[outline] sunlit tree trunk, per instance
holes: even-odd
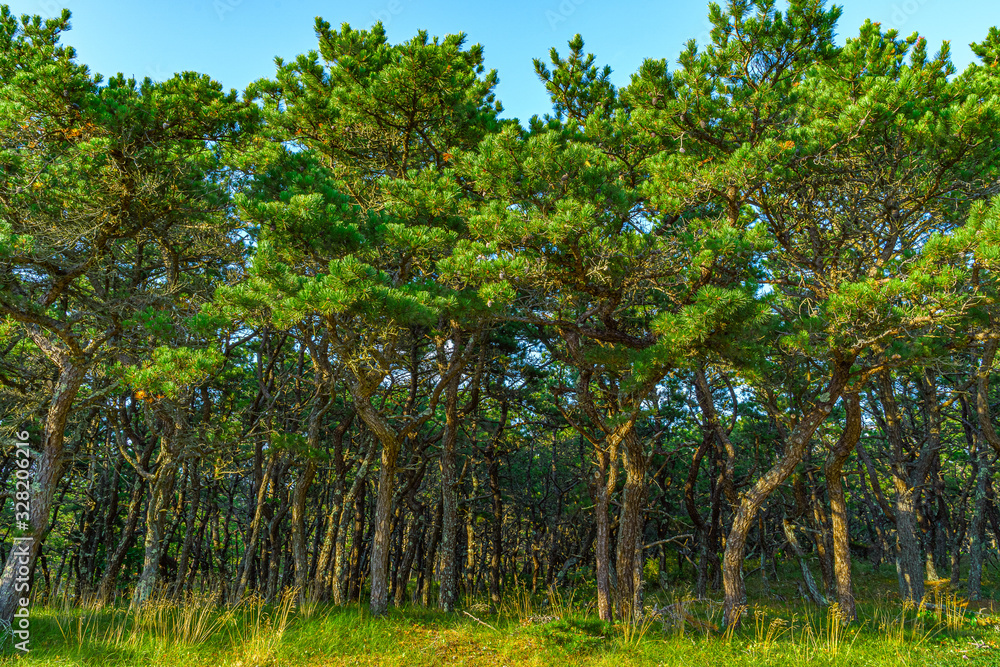
[[[727,627],[739,623],[746,600],[745,586],[742,573],[748,536],[760,507],[776,488],[790,476],[803,457],[813,433],[828,416],[844,389],[852,360],[835,360],[831,379],[824,393],[817,402],[814,408],[802,416],[787,438],[782,456],[742,497],[735,514],[726,544],[723,561],[724,613],[723,622]]]
[[[843,466],[856,446],[861,434],[861,418],[860,401],[857,393],[845,395],[846,421],[841,435],[827,460],[824,471],[827,482],[827,489],[830,500],[835,584],[837,599],[842,617],[849,621],[856,619],[855,599],[853,592],[851,567],[850,542],[848,523],[848,511],[843,486]]]

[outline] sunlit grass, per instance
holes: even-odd
[[[294,590],[271,602],[252,597],[235,606],[217,607],[207,598],[191,598],[180,603],[155,599],[140,610],[45,608],[32,612],[32,652],[24,658],[13,657],[8,646],[0,664],[113,666],[140,665],[232,667],[303,665],[602,665],[618,667],[625,665],[876,665],[1000,665],[1000,616],[967,611],[963,600],[946,591],[931,592],[927,601],[934,606],[920,610],[894,602],[890,594],[858,603],[858,621],[845,624],[837,606],[825,608],[779,600],[754,604],[744,610],[739,630],[721,628],[721,607],[719,599],[695,599],[687,589],[651,594],[645,609],[627,622],[600,622],[588,597],[561,590],[534,595],[527,591],[512,592],[493,614],[487,600],[466,596],[462,612],[446,614],[416,606],[393,610],[383,619],[372,619],[358,603],[342,607],[310,602],[300,605]]]

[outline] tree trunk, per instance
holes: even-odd
[[[969,600],[976,600],[980,599],[984,556],[985,526],[985,517],[987,501],[987,482],[990,472],[990,468],[985,443],[980,438],[977,442],[975,488],[973,507],[973,517],[969,529],[971,541],[969,556],[969,573],[967,583],[967,595]]]
[[[442,368],[441,375],[424,411],[418,415],[410,418],[402,428],[397,430],[371,403],[371,396],[386,373],[381,371],[362,381],[359,377],[349,378],[347,384],[359,416],[378,439],[382,446],[381,466],[377,488],[370,567],[371,582],[370,611],[373,616],[383,616],[388,609],[390,531],[396,466],[403,441],[414,434],[432,415],[442,392],[459,374],[462,367],[463,358],[458,348],[456,335],[456,348],[452,353],[447,368]]]
[[[279,539],[280,525],[292,506],[292,501],[288,492],[283,491],[280,506],[275,514],[270,520],[268,526],[269,567],[265,569],[267,577],[266,599],[270,601],[276,598],[278,589],[279,575],[282,564],[286,559],[285,541]],[[280,488],[278,484],[287,465],[282,469],[282,473],[276,476],[276,487]]]
[[[632,428],[628,429],[623,438],[623,461],[626,477],[622,498],[617,547],[616,568],[618,575],[618,611],[622,620],[631,621],[641,615],[642,539],[642,531],[644,520],[643,510],[646,493],[646,461],[641,444]]]
[[[396,464],[400,450],[399,442],[393,438],[390,442],[383,441],[380,472],[377,487],[375,513],[373,521],[373,534],[370,576],[370,613],[375,617],[383,615],[388,612],[388,565],[392,504]]]
[[[810,484],[810,499],[809,503],[812,511],[812,520],[813,540],[816,547],[824,590],[828,595],[835,590],[835,579],[833,549],[830,523],[825,513],[821,497],[817,493],[819,485],[810,473],[808,477]]]
[[[696,567],[695,586],[695,596],[704,597],[707,591],[707,573],[709,561],[709,530],[696,504],[695,489],[702,459],[708,450],[713,436],[707,428],[703,428],[703,434],[702,441],[694,453],[684,488],[684,500],[685,508],[695,528],[695,537],[698,547],[699,559]]]
[[[367,512],[367,497],[368,489],[366,483],[361,489],[355,501],[354,509],[352,542],[350,558],[351,568],[350,575],[348,579],[350,585],[348,589],[347,600],[360,600],[362,593],[362,570],[363,544],[365,536],[365,523]]]
[[[456,449],[458,426],[458,400],[459,374],[455,374],[445,389],[445,422],[440,459],[442,505],[441,548],[441,575],[438,602],[438,609],[447,612],[453,612],[457,599],[457,571],[455,559],[458,530],[457,500]],[[443,344],[438,343],[438,365],[443,371],[447,364]],[[455,340],[453,354],[458,354],[459,340]]]
[[[198,459],[189,462],[188,471],[188,484],[190,496],[187,502],[188,506],[185,521],[185,535],[178,564],[178,569],[173,594],[177,596],[181,595],[188,575],[190,557],[194,541],[197,536],[196,520],[201,498],[200,473]]]
[[[619,444],[616,438],[607,443],[607,449],[598,448],[596,452],[597,460],[592,487],[596,533],[595,542],[595,560],[599,618],[604,621],[614,621],[614,608],[609,569],[610,559],[610,499],[617,482]]]
[[[845,395],[846,420],[844,429],[825,466],[825,473],[830,501],[833,545],[834,574],[837,599],[843,619],[849,622],[856,618],[855,598],[853,594],[847,506],[843,486],[842,468],[856,446],[861,434],[861,414],[859,397],[856,393]]]
[[[1000,457],[1000,439],[995,430],[990,412],[990,408],[988,392],[988,381],[994,360],[1000,346],[1000,338],[993,337],[985,344],[982,359],[976,376],[977,392],[977,416],[982,436]]]
[[[896,495],[894,507],[897,541],[896,567],[901,600],[919,605],[924,595],[924,577],[923,566],[917,534],[916,491],[907,473],[900,413],[895,397],[891,374],[884,370],[879,376],[880,399],[882,403],[886,430],[893,457],[892,476]]]
[[[497,430],[493,435],[486,450],[486,457],[493,515],[491,521],[491,547],[489,567],[489,589],[492,608],[496,610],[500,602],[500,596],[501,578],[500,573],[502,545],[503,511],[503,502],[499,472],[500,458],[498,451],[498,443],[502,432],[505,426],[508,412],[508,403],[505,399],[501,405],[501,414]]]
[[[326,393],[320,393],[310,413],[306,443],[307,448],[306,455],[308,459],[297,481],[293,494],[291,510],[292,548],[296,586],[298,589],[300,601],[310,597],[308,589],[309,571],[305,525],[306,503],[309,490],[317,471],[317,465],[315,457],[319,453],[321,428],[323,417],[333,404]]]
[[[800,568],[806,587],[809,597],[815,604],[822,606],[826,605],[827,601],[818,588],[806,561],[805,556],[798,542],[794,531],[794,527],[786,516],[782,521],[783,532],[790,547],[799,562]]]
[[[308,556],[306,546],[305,521],[306,503],[308,492],[317,471],[317,465],[315,460],[310,458],[306,463],[298,479],[294,490],[291,511],[292,547],[296,587],[301,601],[309,597],[308,592]]]
[[[430,606],[431,592],[434,575],[435,563],[437,555],[438,546],[440,542],[442,518],[443,513],[442,500],[439,499],[435,511],[433,526],[428,546],[425,551],[426,555],[424,564],[423,577],[422,604],[425,606]]]
[[[132,490],[126,518],[117,547],[106,563],[105,569],[97,591],[96,600],[98,605],[103,605],[111,602],[121,568],[129,550],[133,544],[147,484],[145,477],[137,471]],[[153,451],[155,447],[155,439],[150,439],[139,458],[138,462],[143,470],[147,468]]]
[[[343,439],[353,420],[354,415],[353,410],[336,428],[333,435],[334,480],[331,507],[326,519],[327,528],[318,553],[313,583],[313,596],[317,599],[326,600],[333,589],[337,604],[341,603],[341,596],[335,582],[339,582],[343,571],[338,571],[338,557],[342,556],[343,548],[344,518],[347,513],[346,509],[353,501],[353,495],[346,499],[344,489],[346,483],[347,467],[344,460]],[[351,493],[356,493],[361,481],[367,473],[374,448],[373,442],[356,474]]]
[[[845,387],[852,359],[838,359],[834,364],[832,376],[826,390],[814,408],[804,415],[788,436],[783,455],[754,485],[742,498],[736,511],[726,544],[723,563],[724,609],[723,621],[726,626],[738,625],[746,600],[745,586],[742,571],[747,539],[758,511],[764,502],[776,488],[788,478],[803,457],[813,433],[828,416]]]
[[[158,578],[160,561],[166,542],[166,536],[164,530],[170,499],[173,491],[176,474],[173,457],[170,453],[171,445],[164,441],[161,447],[161,457],[152,483],[147,509],[143,567],[132,598],[132,607],[138,607],[144,604],[152,593]]]
[[[276,466],[279,454],[277,449],[273,449],[266,470],[262,475],[260,485],[257,490],[254,514],[250,528],[250,533],[247,539],[244,555],[238,570],[238,578],[232,592],[230,602],[235,603],[241,599],[249,581],[258,542],[266,497],[272,474]]]
[[[897,550],[896,567],[901,600],[919,604],[923,597],[924,591],[923,569],[917,534],[917,526],[915,500],[915,490],[899,475],[894,474],[893,479],[896,492],[895,510],[897,538]]]
[[[473,500],[478,494],[478,481],[473,472],[472,477],[472,490],[467,499],[467,505],[465,513],[465,529],[466,553],[464,578],[466,595],[469,596],[473,594],[476,580],[476,564],[475,513],[473,509]]]
[[[987,487],[990,475],[990,468],[984,445],[988,442],[1000,455],[1000,440],[995,431],[990,413],[989,392],[988,380],[1000,342],[999,338],[991,338],[984,347],[983,354],[976,377],[977,393],[977,418],[981,436],[976,443],[978,470],[975,490],[972,522],[969,528],[971,540],[970,555],[970,570],[967,585],[969,600],[979,599],[980,592],[983,562],[983,551],[985,535],[985,516],[987,505]]]
[[[418,515],[413,518],[410,526],[407,547],[403,554],[397,574],[395,585],[395,606],[400,607],[405,603],[407,588],[410,578],[413,563],[417,550],[417,546],[422,540],[426,528],[423,524],[423,515]]]
[[[37,464],[35,480],[31,486],[28,540],[9,552],[0,581],[0,620],[10,623],[18,606],[22,594],[19,590],[18,574],[25,567],[31,573],[49,528],[52,502],[64,469],[64,432],[73,402],[86,375],[87,367],[73,362],[67,358],[62,358],[56,387],[47,412],[42,438],[41,456]],[[23,441],[27,442],[28,434],[22,433]],[[26,582],[30,588],[31,582],[30,573]]]

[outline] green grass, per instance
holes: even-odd
[[[834,665],[841,666],[1000,665],[1000,615],[966,613],[952,601],[951,610],[924,611],[904,610],[887,595],[859,604],[859,621],[844,627],[834,610],[774,599],[745,610],[741,629],[732,634],[711,629],[719,624],[722,609],[717,601],[694,601],[682,591],[661,592],[661,604],[672,603],[673,613],[634,624],[607,624],[595,618],[592,605],[555,594],[547,596],[513,595],[492,615],[484,602],[467,601],[465,613],[445,614],[419,607],[394,609],[383,619],[371,619],[362,606],[335,607],[315,604],[296,609],[290,597],[269,606],[253,599],[233,608],[217,609],[200,599],[181,605],[154,603],[138,614],[119,609],[87,610],[46,608],[32,610],[31,652],[23,657],[13,654],[7,642],[0,664],[34,665],[254,667],[308,665],[543,665],[560,664],[620,667],[627,665]]]

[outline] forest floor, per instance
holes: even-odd
[[[647,597],[648,606],[665,610],[636,624],[608,624],[597,620],[589,593],[512,596],[493,613],[485,602],[468,601],[463,611],[447,614],[416,606],[392,609],[386,618],[371,619],[363,605],[340,607],[319,604],[295,605],[292,596],[271,605],[250,601],[225,610],[195,599],[185,604],[153,603],[137,614],[113,607],[100,610],[50,607],[32,610],[30,652],[26,655],[14,653],[8,640],[0,654],[0,665],[174,666],[237,667],[349,665],[585,665],[589,666],[664,665],[693,666],[726,665],[794,665],[881,666],[1000,665],[1000,604],[983,601],[969,605],[940,587],[930,610],[904,609],[890,590],[886,567],[882,572],[859,573],[858,621],[843,626],[836,610],[803,602],[793,579],[770,585],[768,594],[752,590],[741,628],[732,634],[719,630],[722,606],[717,599],[694,600],[685,589],[659,590]]]

